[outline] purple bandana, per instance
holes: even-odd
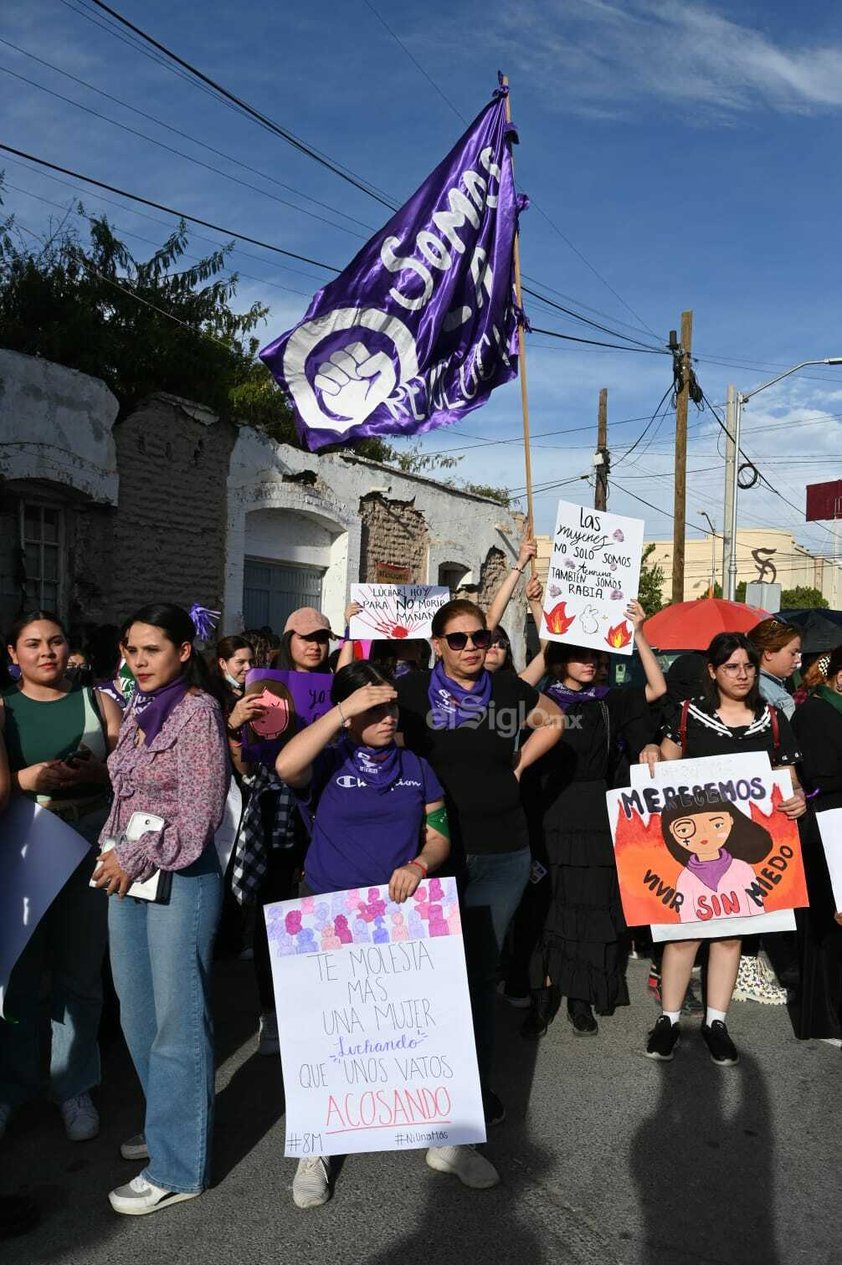
[[[400,763],[401,751],[393,742],[383,749],[360,745],[354,745],[346,740],[344,745],[347,751],[345,765],[349,770],[353,770],[366,785],[372,787],[379,795],[389,791],[401,772]]]
[[[556,681],[545,688],[543,692],[560,706],[564,710],[575,703],[591,701],[599,701],[605,698],[610,690],[610,686],[602,685],[588,687],[577,691],[564,686],[560,681]]]
[[[432,727],[438,729],[453,729],[470,722],[475,726],[486,710],[491,699],[492,685],[491,674],[483,668],[472,690],[467,689],[447,676],[439,659],[431,673],[428,695],[431,711]]]
[[[157,736],[171,713],[187,692],[188,686],[184,676],[180,675],[166,685],[155,691],[147,692],[137,689],[135,693],[134,716],[137,724],[144,734],[147,745],[151,744]]]
[[[713,891],[717,890],[721,879],[731,865],[733,858],[725,849],[721,849],[717,857],[707,860],[700,860],[694,853],[689,856],[686,864],[691,873]]]

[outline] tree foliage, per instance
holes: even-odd
[[[655,563],[650,565],[648,561],[657,546],[652,541],[643,550],[638,594],[638,598],[648,617],[657,613],[665,606],[663,599],[663,586],[665,575],[663,568]]]
[[[829,603],[817,588],[806,586],[798,586],[791,589],[783,590],[781,596],[781,609],[803,609],[818,608],[825,609],[829,608]]]

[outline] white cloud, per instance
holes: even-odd
[[[581,0],[573,6],[565,0],[522,0],[507,8],[506,29],[519,37],[511,40],[511,55],[521,71],[540,76],[546,99],[590,116],[619,117],[642,101],[665,102],[696,113],[698,119],[726,121],[755,108],[800,115],[842,107],[842,44],[778,42],[771,35],[723,15],[710,5],[689,0],[623,0],[622,6],[599,0]]]

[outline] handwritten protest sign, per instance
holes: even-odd
[[[832,809],[817,812],[816,816],[834,898],[836,911],[842,911],[842,809]]]
[[[410,638],[429,638],[432,634],[432,619],[438,609],[450,600],[450,591],[446,586],[377,583],[377,584],[351,584],[351,599],[363,608],[359,614],[352,616],[350,623],[350,636],[354,639],[384,640]]]
[[[277,1008],[286,1100],[286,1156],[326,1155],[482,1142],[486,1137],[473,1034],[456,884],[452,878],[426,880],[404,905],[391,904],[386,886],[297,899],[264,907]]]
[[[643,520],[588,509],[560,500],[548,571],[541,636],[549,639],[585,647],[630,655],[633,649],[633,629],[624,614],[626,604],[638,594],[644,526]]]
[[[3,877],[0,887],[0,1017],[4,1014],[6,992],[13,968],[46,911],[90,849],[89,843],[56,815],[21,796],[15,796],[0,818],[0,865]]]
[[[333,679],[332,674],[263,669],[252,669],[247,672],[244,697],[258,696],[265,709],[263,715],[242,727],[243,757],[246,761],[272,765],[285,742],[295,733],[331,709],[330,692]]]
[[[654,778],[645,766],[633,767],[632,786],[606,793],[624,914],[628,925],[650,924],[655,940],[733,936],[794,927],[794,909],[808,904],[797,824],[776,810],[793,792],[788,771],[773,771],[765,752],[665,762],[655,766]]]

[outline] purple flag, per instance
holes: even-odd
[[[503,89],[498,93],[418,191],[359,252],[342,274],[315,295],[302,321],[259,353],[288,396],[302,440],[312,452],[329,444],[375,435],[412,435],[456,421],[486,401],[492,389],[516,376],[517,313],[513,289],[513,249],[519,204],[514,185]]]

